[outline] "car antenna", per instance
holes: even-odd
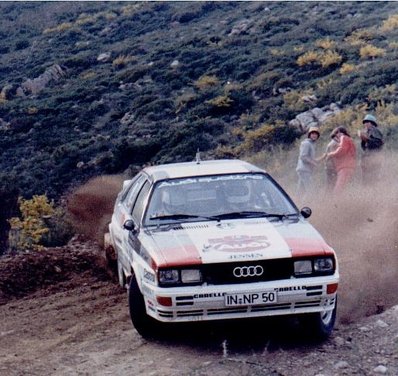
[[[201,161],[199,147],[197,150],[195,159],[197,164],[200,164]]]

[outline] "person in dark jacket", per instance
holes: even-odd
[[[383,155],[380,153],[384,144],[383,135],[378,126],[376,119],[373,115],[367,114],[363,120],[364,129],[359,131],[358,134],[361,140],[362,156],[361,160],[362,182],[365,184],[369,184],[379,179],[383,162]]]

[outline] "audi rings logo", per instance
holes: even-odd
[[[257,276],[261,276],[264,272],[264,270],[262,266],[258,265],[254,266],[250,266],[236,267],[233,270],[233,275],[237,278],[253,277]]]

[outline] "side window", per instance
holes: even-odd
[[[134,177],[128,182],[126,186],[123,185],[122,189],[119,194],[120,195],[120,199],[119,201],[123,202],[131,189],[140,176],[141,175],[137,175]]]
[[[150,184],[147,180],[139,193],[133,209],[132,214],[133,220],[137,223],[140,221],[144,210],[144,206],[146,202],[150,188]]]
[[[286,198],[281,190],[270,180],[264,180],[265,184],[262,190],[261,189],[262,194],[261,195],[265,202],[268,206],[267,210],[271,210],[278,213],[290,213],[295,211],[294,207],[292,207],[290,202]]]
[[[123,204],[129,209],[131,209],[137,197],[138,193],[141,189],[143,185],[145,179],[145,175],[140,175],[132,184],[130,188],[126,193],[122,199]]]

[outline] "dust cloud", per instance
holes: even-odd
[[[74,227],[77,233],[81,234],[92,240],[97,241],[101,246],[103,243],[103,236],[105,232],[107,224],[110,222],[116,197],[122,187],[123,180],[127,178],[122,175],[107,175],[96,177],[90,180],[85,184],[75,190],[67,199],[67,208],[71,218]]]
[[[313,210],[313,214],[310,220],[329,243],[335,250],[339,258],[340,274],[338,316],[340,322],[345,323],[354,321],[361,317],[378,313],[398,303],[398,187],[396,180],[398,175],[398,157],[389,153],[385,158],[382,177],[371,185],[363,186],[359,179],[342,194],[336,197],[318,191],[310,205]]]
[[[322,183],[307,204],[314,210],[310,220],[330,245],[335,249],[339,259],[340,277],[338,312],[339,322],[346,323],[355,321],[361,317],[378,313],[398,303],[398,230],[398,186],[396,180],[398,176],[398,156],[386,155],[383,178],[369,186],[362,186],[359,179],[342,195],[335,197],[325,193]],[[116,197],[122,186],[123,176],[113,175],[94,178],[76,190],[68,199],[68,207],[78,232],[102,243],[105,229],[110,220]]]

